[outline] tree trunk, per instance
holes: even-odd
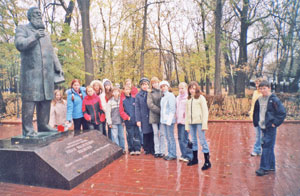
[[[248,18],[249,0],[243,0],[243,6],[241,14],[241,19],[240,17],[241,23],[240,41],[239,46],[239,56],[236,74],[236,79],[235,83],[236,87],[236,92],[235,92],[238,98],[246,97],[245,96],[245,86],[246,74],[244,69],[247,64],[247,35],[249,24]]]
[[[144,77],[144,58],[145,50],[144,52],[145,44],[146,37],[147,21],[147,7],[148,9],[147,1],[149,0],[145,0],[144,7],[143,25],[142,34],[141,52],[140,61],[140,77]]]
[[[221,55],[220,47],[221,35],[221,29],[222,11],[222,0],[217,0],[216,4],[215,17],[215,69],[214,88],[214,95],[220,95],[222,94],[221,81],[221,65],[220,61]]]
[[[209,72],[210,61],[209,50],[209,46],[207,42],[206,35],[206,30],[205,21],[206,21],[205,17],[205,13],[203,5],[203,4],[202,0],[199,4],[201,10],[202,26],[202,32],[204,44],[206,59],[206,64],[205,68],[206,76],[206,82],[205,80],[206,86],[206,94],[209,95],[210,93],[210,79],[208,74]]]
[[[167,25],[169,36],[169,41],[171,48],[171,50],[173,58],[174,65],[175,69],[177,84],[179,84],[179,79],[177,65],[177,61],[175,51],[174,49],[172,37],[172,33],[170,27],[170,23],[167,23]]]
[[[228,87],[228,95],[233,95],[234,93],[234,88],[232,70],[230,60],[228,55],[225,51],[224,53],[225,64],[226,72],[226,77],[225,77]]]
[[[106,63],[105,65],[106,60],[105,62],[106,57],[106,53],[107,37],[107,28],[106,21],[105,21],[103,13],[102,8],[100,8],[100,14],[102,18],[102,22],[104,30],[104,35],[103,48],[101,61],[100,72],[106,73],[105,72]]]
[[[6,113],[6,103],[4,101],[2,93],[2,88],[0,88],[0,114],[2,114]]]
[[[72,17],[72,14],[75,6],[75,2],[74,0],[70,0],[69,4],[67,8],[64,22],[66,25],[67,23],[69,27],[70,26]]]
[[[77,0],[81,15],[82,24],[82,28],[83,36],[82,41],[84,49],[85,67],[85,73],[86,71],[85,78],[85,84],[88,85],[94,78],[94,68],[92,56],[91,36],[90,24],[89,17],[89,12],[90,0]]]
[[[158,4],[158,19],[157,24],[158,22],[158,27],[159,45],[158,43],[159,47],[159,60],[158,73],[162,74],[161,75],[160,74],[159,79],[163,79],[162,61],[162,40],[161,31],[160,16],[160,4]]]
[[[296,74],[295,78],[291,84],[290,87],[290,92],[295,93],[293,92],[298,92],[299,88],[298,83],[299,85],[300,75],[300,59],[298,56],[298,65]]]

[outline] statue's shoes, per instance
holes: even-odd
[[[45,126],[39,126],[38,128],[38,132],[57,132],[57,129],[53,128],[48,125],[43,125]]]
[[[29,131],[26,135],[26,136],[31,137],[35,137],[39,134],[37,132],[33,131]]]

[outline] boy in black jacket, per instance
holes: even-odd
[[[261,158],[260,167],[256,172],[256,176],[262,176],[268,174],[268,171],[275,171],[275,157],[274,150],[276,138],[276,130],[283,122],[286,116],[286,112],[284,106],[276,95],[271,93],[270,83],[264,79],[259,85],[260,90],[263,95],[256,101],[254,109],[253,118],[253,122],[254,126],[259,126],[263,132],[262,145],[262,154]]]
[[[121,98],[120,108],[119,106],[120,115],[125,122],[126,129],[127,133],[128,150],[130,154],[131,155],[140,155],[141,144],[140,143],[140,132],[138,126],[136,125],[135,110],[135,99],[131,94],[131,88],[126,86],[124,90],[125,98],[123,101]]]

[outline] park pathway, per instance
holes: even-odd
[[[201,167],[203,163],[203,154],[199,152],[200,161],[199,165],[188,167],[185,163],[177,161],[166,161],[162,159],[157,159],[150,155],[131,156],[126,154],[121,157],[70,191],[5,183],[0,183],[0,195],[9,195],[13,196],[17,195],[44,196],[77,195],[102,195],[106,196],[115,195],[181,195],[185,196],[192,195],[219,196],[270,196],[274,195],[283,196],[295,196],[300,195],[300,123],[285,123],[278,129],[277,136],[277,141],[275,150],[276,158],[276,171],[262,177],[255,176],[255,170],[259,167],[260,157],[251,157],[250,153],[255,140],[255,134],[251,123],[247,122],[210,122],[206,137],[210,145],[212,168],[206,171],[202,171]],[[179,156],[178,143],[177,144],[177,152]],[[0,133],[2,137],[4,133]]]

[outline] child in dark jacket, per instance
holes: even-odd
[[[87,96],[83,99],[82,109],[84,116],[85,120],[88,122],[88,126],[89,130],[95,129],[100,131],[102,134],[102,123],[104,123],[105,119],[105,118],[101,103],[99,96],[97,96],[94,92],[92,87],[91,86],[87,86],[86,89]]]
[[[125,123],[127,134],[128,150],[131,156],[135,154],[139,156],[141,147],[140,140],[140,134],[138,126],[136,125],[135,110],[135,99],[131,94],[131,88],[126,86],[125,85],[124,91],[125,99],[122,101],[121,99],[120,110],[120,114]]]
[[[264,79],[259,85],[260,91],[262,95],[256,102],[254,108],[253,119],[253,123],[255,127],[259,126],[263,133],[262,144],[262,154],[261,158],[260,167],[256,172],[256,176],[262,176],[268,174],[269,171],[275,171],[275,157],[274,150],[276,138],[276,132],[277,128],[282,124],[286,116],[286,112],[284,106],[276,95],[272,94],[269,82]]]
[[[147,97],[149,85],[150,82],[149,79],[142,77],[139,83],[141,87],[141,91],[136,95],[135,106],[135,115],[137,123],[137,126],[140,127],[143,133],[143,143],[144,153],[147,154],[154,154],[154,147],[153,130],[151,125],[149,122],[149,109],[147,105]]]

